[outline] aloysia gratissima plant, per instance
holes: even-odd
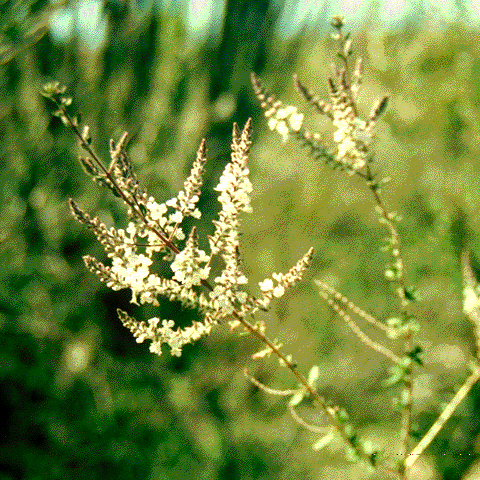
[[[275,355],[297,378],[299,387],[288,391],[278,391],[267,387],[245,372],[246,377],[267,393],[290,396],[288,406],[295,420],[309,430],[323,432],[313,448],[321,449],[337,436],[345,442],[347,458],[361,463],[373,470],[380,469],[391,478],[407,479],[414,463],[440,430],[462,400],[480,378],[480,289],[471,268],[468,251],[464,252],[462,259],[464,279],[464,312],[473,324],[476,341],[476,360],[471,365],[471,374],[423,438],[412,449],[410,437],[412,421],[412,394],[414,367],[422,365],[420,348],[414,338],[420,327],[411,310],[416,298],[414,289],[406,286],[400,239],[396,225],[400,218],[395,212],[390,212],[382,199],[382,188],[389,179],[378,179],[373,170],[371,144],[374,139],[376,122],[387,106],[388,97],[381,98],[373,106],[367,119],[361,119],[356,105],[362,79],[362,61],[358,58],[351,72],[352,39],[343,33],[343,17],[335,16],[331,23],[335,31],[332,36],[338,43],[339,65],[332,65],[333,74],[328,80],[330,98],[328,103],[320,99],[295,76],[295,85],[306,101],[331,120],[336,129],[329,144],[318,134],[303,128],[304,116],[293,106],[285,105],[268,92],[256,75],[252,74],[253,88],[268,120],[268,126],[286,141],[290,136],[301,142],[315,158],[323,160],[332,167],[360,177],[372,193],[380,220],[386,227],[388,236],[382,250],[389,253],[392,259],[385,269],[385,277],[392,282],[399,300],[399,314],[385,322],[380,321],[324,282],[316,280],[320,293],[365,345],[391,361],[391,374],[385,385],[401,384],[401,393],[397,401],[401,411],[401,448],[395,459],[386,458],[356,433],[345,410],[321,397],[316,388],[319,372],[317,365],[312,367],[307,379],[301,374],[291,356],[282,352],[282,344],[267,337],[265,324],[260,319],[251,323],[250,317],[259,310],[268,310],[273,299],[282,297],[288,288],[300,281],[313,255],[312,248],[286,273],[274,273],[260,284],[255,296],[247,288],[248,280],[242,271],[239,258],[241,214],[251,213],[248,159],[251,142],[251,119],[240,132],[236,124],[233,128],[231,157],[216,187],[221,209],[208,238],[209,252],[199,249],[196,227],[185,236],[181,223],[188,217],[200,218],[202,212],[197,208],[207,156],[205,142],[201,142],[189,176],[177,196],[160,204],[140,186],[126,152],[127,132],[116,142],[110,141],[110,165],[104,165],[93,149],[88,127],[80,129],[77,119],[67,111],[71,100],[65,94],[65,88],[56,83],[45,85],[43,94],[56,104],[55,114],[74,131],[87,155],[80,160],[86,172],[98,183],[108,188],[126,204],[129,223],[126,229],[107,228],[97,217],[93,218],[70,199],[70,207],[75,218],[92,230],[111,260],[109,266],[86,254],[85,265],[111,289],[131,289],[133,303],[159,305],[159,296],[175,300],[200,312],[204,319],[184,328],[176,327],[174,319],[151,318],[146,322],[140,322],[118,309],[119,318],[139,342],[150,340],[150,351],[160,356],[163,344],[169,345],[171,354],[181,356],[183,346],[209,334],[215,326],[226,320],[233,329],[239,327],[260,339],[264,346],[253,358]],[[294,409],[307,395],[323,412],[332,427],[327,432],[307,424]],[[369,337],[357,323],[357,319],[370,323],[398,343],[397,353]],[[169,264],[172,274],[164,278],[151,270],[158,257]],[[220,275],[212,275],[212,261],[221,265]]]

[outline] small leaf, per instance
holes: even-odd
[[[390,376],[382,382],[385,387],[392,386],[399,383],[404,377],[405,375],[405,370],[399,366],[397,365],[390,368]]]
[[[386,324],[387,322],[387,325],[393,328],[398,328],[401,326],[402,322],[401,318],[397,317],[392,317],[388,319],[387,318]]]
[[[391,267],[385,270],[385,278],[389,281],[393,281],[398,279],[398,272],[395,268]]]
[[[350,39],[348,39],[345,43],[343,50],[344,56],[349,56],[352,52],[352,40]]]
[[[422,352],[423,351],[421,347],[419,346],[415,346],[414,349],[407,354],[414,362],[421,366],[423,366],[423,363],[419,356]]]
[[[302,390],[293,395],[289,401],[289,405],[293,407],[294,407],[301,403],[305,396],[305,392],[306,391]]]
[[[340,422],[344,423],[348,421],[349,417],[347,411],[344,409],[342,408],[338,410],[337,414],[337,418]]]
[[[144,216],[146,216],[148,212],[146,206],[144,204],[140,203],[139,204],[139,208],[141,212]]]
[[[418,441],[422,438],[422,436],[419,425],[417,424],[413,424],[411,427],[410,431],[409,433],[412,438]]]
[[[417,296],[415,287],[408,287],[410,288],[405,288],[404,291],[405,298],[411,302],[419,301],[418,300],[418,296]]]
[[[334,438],[334,434],[331,430],[329,433],[318,440],[314,443],[312,447],[314,451],[319,451],[323,449],[331,443],[331,442]]]
[[[308,383],[311,385],[315,385],[317,380],[318,380],[320,372],[319,371],[319,367],[316,365],[314,365],[310,370],[308,377]]]
[[[399,400],[401,406],[404,407],[410,405],[411,401],[411,395],[409,390],[407,389],[402,389]]]

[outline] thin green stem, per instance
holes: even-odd
[[[235,311],[234,310],[233,315],[248,331],[258,338],[272,350],[284,363],[287,367],[304,387],[308,392],[317,406],[321,408],[329,420],[331,424],[339,434],[346,444],[350,447],[364,460],[369,464],[374,466],[374,463],[371,457],[364,452],[351,440],[342,427],[334,412],[331,408],[328,407],[324,399],[319,395],[317,391],[305,378],[298,370],[294,364],[290,362],[286,356],[280,352],[273,342],[268,339],[260,330],[256,328]]]
[[[406,296],[406,289],[404,275],[404,264],[401,252],[401,244],[399,234],[385,205],[381,198],[372,173],[369,161],[366,164],[366,175],[359,172],[355,172],[361,177],[365,179],[373,195],[376,205],[381,217],[385,223],[390,235],[392,246],[391,250],[395,261],[396,281],[398,286],[397,290],[397,294],[400,300],[402,314],[407,317],[407,308],[408,302]],[[401,432],[401,442],[400,453],[402,460],[401,467],[399,473],[401,480],[407,480],[408,470],[406,463],[406,456],[409,449],[409,437],[412,419],[412,396],[413,392],[412,369],[412,362],[405,369],[405,373],[403,379],[404,395],[402,399],[403,405],[401,423],[402,427]],[[348,57],[344,50],[345,44],[345,39],[339,27],[338,31],[339,37],[339,55],[344,65],[344,71],[342,77],[345,83],[344,88],[348,94],[351,107],[356,117],[358,117],[358,110],[349,85],[350,73]],[[408,329],[404,337],[403,351],[405,356],[412,350],[413,341],[412,336],[412,331]]]
[[[378,189],[374,187],[373,178],[369,164],[367,164],[367,175],[369,179],[368,185],[372,193],[380,214],[384,221],[389,231],[392,242],[392,254],[396,262],[397,272],[397,282],[398,286],[397,291],[401,304],[401,311],[406,316],[408,302],[405,295],[406,289],[404,277],[404,265],[401,253],[401,244],[398,232],[379,194]],[[403,379],[403,383],[405,395],[403,399],[401,441],[400,454],[402,459],[401,480],[407,480],[408,470],[406,464],[406,455],[409,449],[409,437],[412,419],[412,398],[413,392],[412,363],[406,367]],[[408,329],[404,339],[403,351],[405,355],[412,350],[413,346],[412,332]]]

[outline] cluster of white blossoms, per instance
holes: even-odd
[[[214,190],[220,192],[218,200],[222,205],[218,221],[214,221],[215,231],[213,235],[208,237],[212,255],[221,254],[225,267],[219,276],[214,279],[216,285],[210,295],[213,306],[231,315],[239,302],[246,312],[248,295],[239,288],[249,282],[240,269],[238,252],[240,247],[239,238],[239,231],[240,223],[239,216],[241,212],[251,213],[250,196],[253,187],[248,177],[249,171],[247,164],[249,151],[251,143],[251,123],[249,120],[241,135],[235,127],[233,131],[231,162],[225,168],[218,184]]]
[[[347,95],[343,92],[331,92],[333,123],[337,129],[332,136],[337,146],[337,160],[349,167],[349,173],[352,174],[365,166],[367,161],[368,146],[372,140],[373,132],[373,122],[369,123],[357,117],[354,108],[349,104]]]
[[[148,322],[140,322],[131,317],[124,311],[118,309],[117,312],[124,326],[130,329],[137,342],[140,343],[147,339],[151,341],[149,348],[150,352],[161,355],[162,351],[161,347],[165,343],[169,344],[172,356],[181,356],[183,346],[188,343],[192,343],[198,340],[203,336],[209,335],[213,325],[194,322],[191,326],[180,329],[181,328],[174,329],[176,323],[172,320],[161,320],[157,317],[149,319]]]
[[[272,104],[269,109],[265,111],[265,115],[268,119],[268,127],[273,131],[277,131],[281,136],[284,143],[289,137],[290,132],[299,132],[303,125],[304,115],[297,112],[296,106],[282,106],[281,102],[278,100]]]
[[[199,249],[196,237],[196,230],[194,226],[187,241],[185,248],[176,255],[174,260],[171,265],[171,268],[174,273],[174,279],[178,281],[188,289],[195,285],[200,285],[202,280],[208,279],[210,271],[210,266],[201,266],[210,261],[210,257],[206,255],[204,251]]]
[[[311,248],[303,258],[285,274],[279,273],[273,273],[272,278],[268,278],[258,284],[262,293],[262,298],[256,301],[262,306],[263,309],[267,309],[270,305],[271,300],[275,297],[279,298],[283,296],[286,289],[292,286],[296,283],[310,263],[313,252],[313,248]]]
[[[256,75],[251,75],[252,84],[256,95],[267,119],[269,128],[279,133],[285,142],[291,134],[303,143],[309,145],[315,158],[323,158],[335,167],[340,167],[353,174],[365,167],[369,160],[369,146],[375,134],[374,128],[378,117],[385,109],[387,101],[387,96],[375,103],[367,121],[359,118],[356,103],[362,80],[362,60],[358,57],[352,76],[352,82],[348,77],[347,60],[351,52],[351,41],[337,32],[332,36],[340,41],[341,47],[339,55],[345,63],[341,69],[332,64],[333,76],[329,78],[329,89],[330,103],[323,101],[299,81],[295,74],[294,79],[295,86],[299,92],[316,110],[330,118],[336,129],[333,136],[334,148],[323,146],[319,142],[321,138],[321,134],[309,132],[303,128],[304,115],[297,112],[296,106],[285,106],[265,89]]]
[[[130,221],[126,230],[106,227],[98,218],[92,218],[71,199],[70,204],[73,215],[93,231],[112,261],[110,267],[90,256],[84,256],[85,265],[113,290],[131,289],[133,303],[159,305],[158,297],[163,296],[180,302],[187,307],[197,309],[204,319],[185,328],[175,327],[174,320],[160,320],[157,316],[141,323],[119,309],[120,320],[131,331],[138,342],[151,341],[150,350],[160,355],[162,344],[166,343],[170,346],[172,355],[181,355],[183,346],[209,334],[213,326],[227,318],[232,328],[238,326],[246,315],[268,309],[272,298],[283,296],[286,290],[300,280],[310,261],[313,252],[312,248],[285,274],[277,273],[260,283],[260,295],[257,299],[245,290],[248,280],[240,269],[239,250],[240,212],[251,213],[250,196],[252,190],[247,163],[251,142],[251,119],[240,133],[235,124],[233,130],[231,161],[227,164],[215,190],[219,192],[218,200],[221,204],[218,220],[213,221],[216,230],[208,238],[210,250],[209,254],[199,248],[195,226],[191,231],[182,249],[177,246],[177,242],[186,239],[180,225],[187,216],[199,218],[201,214],[196,205],[199,198],[206,158],[205,140],[201,144],[195,161],[181,193],[164,203],[158,203],[140,188],[124,150],[125,134],[117,146],[111,141],[112,164],[108,176],[102,177],[100,169],[95,171],[96,180],[112,188],[127,204]],[[166,278],[152,272],[156,253],[162,253],[162,260],[170,262],[172,277]],[[219,275],[210,281],[211,263],[214,256],[220,256],[223,267]],[[291,118],[295,113],[291,111],[284,118]]]

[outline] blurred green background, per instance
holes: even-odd
[[[398,312],[398,303],[382,273],[389,258],[377,250],[386,233],[378,222],[369,191],[361,181],[316,163],[292,140],[284,144],[267,127],[248,80],[254,70],[281,99],[305,112],[307,128],[328,134],[332,126],[306,106],[294,91],[290,75],[294,73],[319,94],[327,96],[326,79],[336,50],[327,28],[330,14],[343,12],[332,4],[314,13],[275,1],[176,2],[38,2],[1,1],[0,94],[0,406],[0,480],[89,479],[299,479],[368,478],[364,469],[345,463],[338,443],[319,453],[310,448],[318,437],[297,425],[288,414],[283,398],[268,396],[250,384],[242,374],[244,366],[272,388],[294,388],[296,383],[274,360],[252,361],[249,356],[262,346],[221,326],[209,337],[184,349],[181,358],[151,355],[146,344],[138,345],[115,315],[118,307],[142,320],[155,315],[188,324],[192,314],[165,300],[157,310],[130,305],[130,292],[111,292],[83,267],[82,254],[106,260],[100,244],[68,214],[68,196],[110,225],[126,226],[123,204],[86,178],[78,162],[78,141],[48,109],[39,93],[43,84],[54,79],[64,83],[92,133],[95,148],[107,162],[109,139],[130,132],[128,151],[143,185],[161,202],[175,195],[182,186],[201,139],[206,138],[209,150],[199,232],[209,234],[219,205],[212,190],[229,158],[232,123],[253,117],[254,139],[250,161],[254,212],[243,219],[243,261],[254,294],[257,282],[277,271],[286,271],[313,245],[316,255],[304,281],[286,294],[263,319],[270,337],[279,337],[305,374],[314,363],[320,366],[319,392],[347,409],[363,438],[368,438],[394,456],[398,448],[399,413],[390,407],[396,390],[381,387],[389,365],[358,341],[318,294],[313,278],[323,279],[383,321]],[[394,14],[376,3],[346,15],[346,30],[354,30],[354,53],[364,57],[364,86],[359,108],[366,116],[374,100],[386,93],[392,97],[378,128],[375,169],[394,180],[384,191],[385,203],[405,217],[399,226],[403,241],[407,284],[416,284],[422,301],[413,307],[423,328],[417,342],[424,348],[425,369],[418,369],[415,386],[414,427],[423,435],[463,380],[474,346],[471,327],[462,314],[459,256],[464,245],[472,249],[474,266],[480,273],[479,207],[480,34],[466,6],[457,2],[454,18],[422,3],[393,23]],[[417,465],[412,479],[479,479],[480,475],[480,389],[477,385]],[[324,422],[307,402],[298,411],[313,424]]]

